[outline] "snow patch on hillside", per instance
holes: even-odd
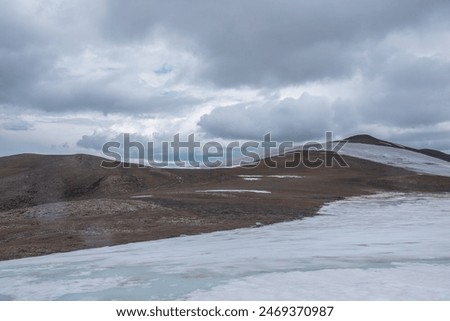
[[[211,189],[209,190],[198,190],[195,192],[204,193],[256,193],[265,194],[269,194],[272,192],[265,190],[260,190],[240,189]]]
[[[249,181],[257,181],[261,180],[265,178],[286,179],[298,179],[303,178],[303,176],[295,175],[237,175],[244,180]]]
[[[339,152],[340,154],[354,157],[388,165],[396,167],[399,167],[414,171],[418,173],[450,177],[450,163],[440,159],[404,149],[394,148],[395,147],[381,146],[358,143],[346,143],[344,147]]]

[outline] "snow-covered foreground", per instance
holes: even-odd
[[[235,230],[161,240],[0,262],[0,299],[37,300],[164,300],[168,299],[225,300],[241,299],[252,300],[365,300],[391,299],[450,300],[450,195],[381,194],[367,197],[359,197],[332,203],[322,208],[320,215],[302,220],[257,228]]]
[[[355,143],[346,143],[343,148],[338,152],[341,154],[351,156],[397,167],[400,167],[420,173],[427,174],[445,176],[450,176],[450,163],[440,159],[404,149],[385,146],[379,146],[367,144]]]

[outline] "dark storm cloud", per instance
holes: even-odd
[[[94,133],[95,134],[87,135],[83,135],[81,139],[77,141],[77,146],[82,147],[87,149],[100,150],[101,150],[103,145],[110,140],[107,135]]]
[[[215,108],[211,113],[204,115],[198,124],[203,131],[215,137],[240,138],[257,138],[270,131],[276,136],[283,139],[311,139],[328,130],[332,130],[342,133],[351,132],[360,125],[373,124],[394,129],[423,127],[415,132],[410,131],[405,134],[392,136],[392,139],[408,144],[404,137],[408,137],[414,142],[421,142],[428,147],[432,140],[427,137],[434,137],[437,145],[439,135],[448,136],[444,128],[434,132],[431,127],[436,124],[450,120],[450,63],[437,58],[419,58],[402,55],[394,55],[385,60],[376,62],[375,70],[370,74],[371,79],[358,101],[340,100],[329,102],[323,98],[304,95],[299,99],[288,99],[251,105],[241,104],[233,106]]]
[[[377,69],[373,75],[379,80],[380,86],[374,90],[367,93],[360,110],[366,121],[376,121],[381,124],[385,124],[393,126],[410,126],[429,125],[450,119],[450,62],[436,58],[426,57],[418,58],[400,54],[389,57],[386,61],[378,62]]]
[[[425,22],[435,11],[448,10],[448,1],[328,1],[324,0],[312,1],[266,1],[262,0],[217,2],[207,1],[174,1],[166,2],[141,0],[132,2],[110,1],[103,22],[103,32],[111,41],[132,42],[145,38],[154,28],[162,28],[177,36],[181,35],[194,41],[200,54],[204,57],[206,64],[202,77],[221,86],[235,87],[240,85],[261,86],[274,86],[318,80],[325,78],[336,78],[350,76],[358,65],[359,55],[369,49],[363,45],[375,40],[381,39],[392,31]]]
[[[4,121],[2,125],[3,129],[13,131],[25,131],[29,130],[33,128],[32,124],[26,121],[18,119],[10,119],[12,120],[8,120]]]
[[[35,45],[39,43],[39,41],[43,40],[33,27],[33,25],[14,7],[12,2],[7,2],[7,1],[0,4],[1,9],[0,12],[0,43],[3,51],[20,51],[31,45]]]
[[[70,81],[68,77],[50,72],[55,61],[50,59],[55,58],[52,52],[46,52],[41,49],[35,49],[31,48],[17,51],[0,50],[0,103],[38,109],[49,112],[86,111],[84,110],[100,111],[104,113],[142,113],[155,114],[181,112],[205,100],[192,97],[185,93],[171,92],[160,92],[148,93],[144,90],[136,94],[131,93],[132,85],[124,83],[124,88],[120,88],[119,85],[111,85],[109,79],[101,80]]]
[[[67,57],[77,57],[89,46],[96,46],[97,44],[83,41],[93,41],[93,37],[87,37],[83,30],[65,34],[57,29],[58,25],[44,26],[22,13],[14,3],[2,2],[0,6],[0,104],[37,109],[49,112],[72,112],[89,110],[107,113],[145,113],[150,114],[178,113],[204,101],[190,96],[188,93],[172,91],[168,92],[163,89],[140,88],[137,83],[139,72],[125,67],[117,70],[99,67],[93,70],[75,70],[81,74],[75,77],[67,70],[57,65]],[[131,63],[129,56],[120,57],[115,57],[121,63]],[[103,72],[104,77],[89,77],[92,72]],[[89,15],[86,19],[91,19],[95,22],[98,17]],[[164,71],[169,74],[169,65],[163,65]],[[96,38],[97,43],[102,47],[102,38]],[[72,15],[78,15],[75,10]]]
[[[64,88],[61,90],[57,90],[50,88],[37,88],[34,92],[33,101],[40,106],[41,109],[51,112],[83,110],[94,110],[103,112],[105,114],[112,113],[147,114],[152,115],[162,113],[179,113],[204,101],[199,99],[175,93],[163,93],[151,96],[134,96],[113,88],[108,88],[107,85],[94,84],[91,86],[82,85],[69,88]]]
[[[198,124],[203,131],[215,137],[240,138],[257,138],[270,131],[280,139],[311,139],[328,130],[333,130],[341,134],[352,133],[361,125],[376,125],[394,129],[422,128],[415,131],[407,131],[403,130],[404,134],[391,135],[391,139],[408,144],[407,136],[413,145],[420,146],[419,141],[425,146],[430,146],[430,142],[435,141],[440,148],[444,145],[442,141],[447,141],[446,149],[450,148],[448,138],[438,139],[437,136],[448,137],[448,132],[444,127],[433,131],[431,127],[441,122],[450,121],[450,63],[442,58],[432,57],[417,57],[396,52],[392,52],[383,59],[377,59],[370,63],[366,74],[369,79],[360,98],[356,101],[339,99],[330,103],[319,97],[312,99],[305,99],[305,95],[299,99],[286,99],[280,102],[272,101],[257,105],[248,105],[242,104],[224,108],[219,107],[203,117]]]
[[[203,116],[199,122],[199,126],[212,137],[221,137],[231,139],[246,139],[261,140],[266,133],[270,132],[273,138],[279,140],[301,141],[320,138],[323,138],[324,132],[333,129],[340,129],[341,124],[334,121],[341,116],[338,111],[342,102],[330,102],[324,98],[305,94],[298,99],[292,99],[290,98],[279,101],[272,101],[261,104],[256,103],[252,104],[242,104],[214,109],[211,113]],[[347,115],[347,121],[351,121],[351,115]]]
[[[134,95],[125,89],[112,86],[106,81],[88,81],[76,83],[67,82],[51,75],[45,77],[52,63],[47,56],[42,55],[42,60],[37,53],[31,54],[27,52],[5,53],[0,52],[0,103],[22,106],[28,108],[36,108],[44,111],[53,112],[82,111],[91,110],[106,113],[144,113],[153,114],[181,112],[204,101],[204,100],[192,97],[187,94],[174,92],[168,93],[163,92],[151,94]]]
[[[104,45],[106,40],[113,46],[152,42],[154,33],[162,29],[167,41],[185,46],[203,59],[203,66],[194,81],[201,83],[212,83],[219,86],[234,87],[245,85],[256,87],[276,87],[326,79],[337,79],[349,77],[364,64],[364,58],[372,42],[381,39],[390,32],[424,23],[436,12],[448,10],[448,1],[324,1],[277,1],[259,0],[218,2],[206,1],[157,1],[138,0],[134,1],[109,1],[104,3],[104,10],[94,10],[85,18],[93,29],[91,33],[104,36],[96,38],[88,37],[83,30],[76,34],[68,34],[74,40],[68,41],[55,30],[35,24],[7,3],[1,4],[0,35],[1,44],[0,55],[0,102],[26,105],[50,111],[63,110],[90,109],[105,112],[121,110],[127,112],[147,110],[159,112],[169,110],[176,112],[178,105],[191,106],[200,102],[184,93],[175,99],[153,94],[143,99],[130,99],[127,90],[109,87],[110,79],[102,79],[82,84],[59,80],[68,76],[53,69],[58,57],[77,52],[90,43],[83,43],[83,39]],[[70,12],[72,16],[77,16],[79,8],[75,5]]]
[[[28,90],[52,64],[55,56],[54,54],[46,50],[46,36],[38,33],[31,23],[22,15],[12,7],[11,3],[3,1],[0,5],[0,103],[10,103],[15,104],[19,97],[26,96]]]

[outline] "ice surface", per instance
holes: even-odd
[[[450,163],[440,159],[415,152],[403,149],[385,146],[379,146],[367,144],[355,143],[346,143],[343,148],[339,152],[340,154],[368,160],[393,166],[408,169],[419,173],[444,176],[450,176]]]
[[[328,269],[316,271],[308,271],[302,272],[298,271],[261,274],[230,281],[228,284],[208,290],[199,290],[189,294],[186,299],[193,300],[254,300],[296,300],[359,300],[363,299],[378,300],[407,300],[413,298],[417,300],[440,300],[449,298],[449,282],[441,284],[436,281],[436,275],[443,279],[448,279],[450,275],[450,269],[446,266],[435,266],[427,264],[412,264],[404,265],[398,264],[392,269],[373,268],[365,269]]]
[[[358,197],[332,203],[322,208],[319,215],[302,220],[254,228],[242,229],[94,249],[0,262],[0,299],[31,300],[163,300],[169,299],[228,300],[238,299],[255,300],[340,300],[344,299],[363,300],[450,300],[450,195],[400,194],[381,194],[367,197]]]

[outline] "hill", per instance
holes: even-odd
[[[417,149],[397,144],[379,139],[372,136],[365,134],[357,135],[349,137],[343,140],[352,143],[360,143],[381,146],[386,146],[396,148],[403,149],[419,153],[436,158],[450,162],[450,155],[437,150],[429,149]]]
[[[299,151],[272,158],[278,166],[269,168],[261,164],[253,168],[242,167],[194,170],[190,169],[170,169],[138,168],[135,164],[128,168],[105,169],[99,166],[103,158],[87,155],[46,155],[24,154],[0,158],[0,224],[2,231],[0,238],[0,259],[10,259],[78,249],[103,246],[244,227],[253,227],[315,215],[323,204],[349,196],[369,194],[381,191],[399,191],[450,192],[450,178],[436,175],[420,175],[413,171],[380,163],[359,157],[343,156],[350,167],[322,167],[311,169],[303,165],[288,169],[281,165],[293,158],[305,156]],[[363,138],[369,143],[385,144],[368,137],[350,138],[355,148]],[[330,155],[317,151],[313,156],[323,160]]]

